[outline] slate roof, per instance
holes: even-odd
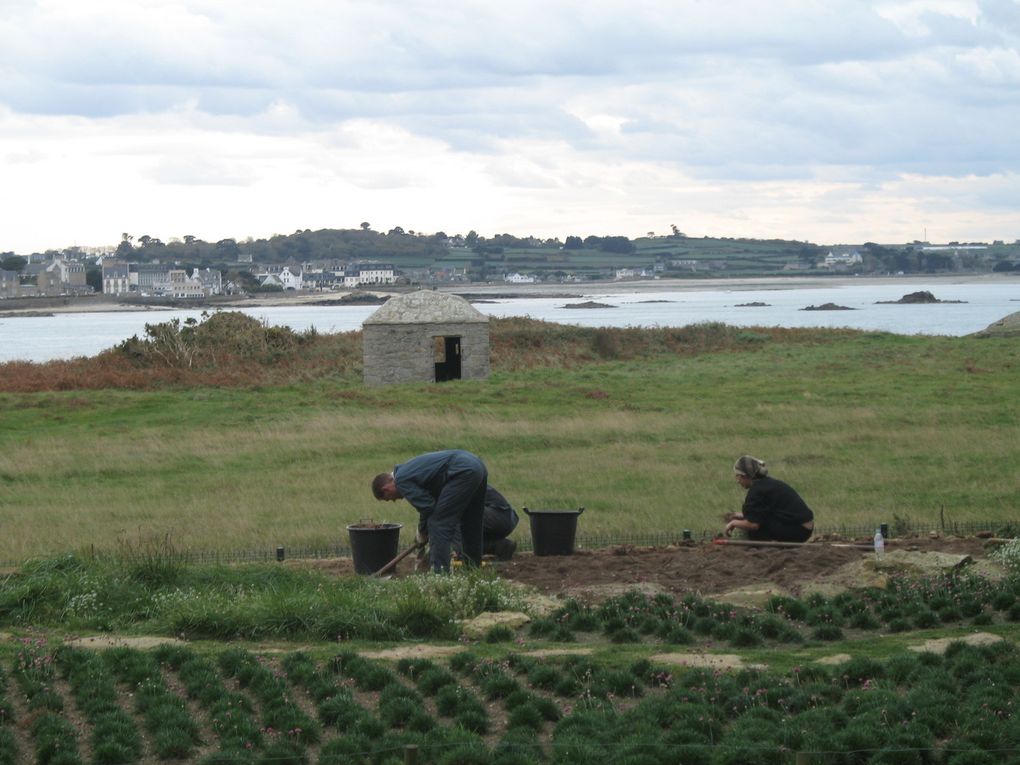
[[[489,323],[488,317],[478,311],[466,300],[458,296],[426,290],[421,290],[390,299],[363,322],[364,325],[381,324]]]

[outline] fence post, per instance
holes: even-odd
[[[405,765],[417,765],[418,759],[418,753],[419,751],[418,746],[409,744],[404,747],[404,761]]]
[[[809,753],[805,752],[797,752],[795,756],[795,765],[811,765],[811,758]]]

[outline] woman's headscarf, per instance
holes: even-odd
[[[768,470],[764,461],[748,455],[744,455],[739,458],[734,465],[734,472],[738,475],[745,476],[753,480],[766,477],[768,474]]]

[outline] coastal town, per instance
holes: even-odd
[[[104,296],[109,299],[190,300],[230,297],[312,294],[368,288],[436,286],[491,283],[507,285],[584,284],[667,279],[730,279],[756,277],[807,277],[975,274],[1012,273],[1020,269],[1020,244],[1000,241],[938,244],[917,241],[902,245],[863,244],[822,246],[806,242],[688,236],[676,229],[664,236],[650,232],[636,239],[620,236],[567,236],[564,240],[529,237],[430,234],[395,229],[378,233],[363,224],[362,228],[307,231],[260,240],[206,242],[191,236],[165,243],[148,235],[135,238],[124,233],[117,247],[74,247],[24,255],[0,251],[0,299]]]

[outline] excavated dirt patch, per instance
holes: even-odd
[[[646,547],[623,545],[596,550],[576,550],[572,556],[536,556],[526,553],[516,555],[513,560],[499,565],[500,576],[530,585],[547,594],[577,595],[586,599],[610,596],[635,587],[647,592],[715,594],[736,590],[746,586],[768,582],[796,594],[815,580],[829,579],[846,564],[874,557],[869,550],[811,541],[798,547],[756,547],[700,543],[687,546]],[[986,556],[984,540],[973,538],[943,537],[890,540],[887,550],[940,551],[971,555],[976,559]],[[850,586],[859,586],[861,582],[846,582]]]
[[[531,586],[549,597],[569,596],[588,602],[601,601],[635,588],[649,595],[666,593],[678,596],[689,593],[709,596],[766,584],[798,596],[825,586],[837,588],[867,586],[860,564],[873,558],[868,539],[827,539],[792,547],[761,547],[713,544],[709,542],[653,547],[621,545],[591,550],[579,548],[570,556],[536,556],[530,553],[518,553],[511,561],[492,564],[502,578]],[[894,538],[887,543],[887,551],[945,552],[972,556],[975,570],[982,571],[991,548],[985,540],[973,537],[928,537]],[[352,561],[348,558],[287,561],[287,565],[318,570],[336,576],[354,576]],[[396,577],[412,574],[411,564],[404,560],[397,568]]]

